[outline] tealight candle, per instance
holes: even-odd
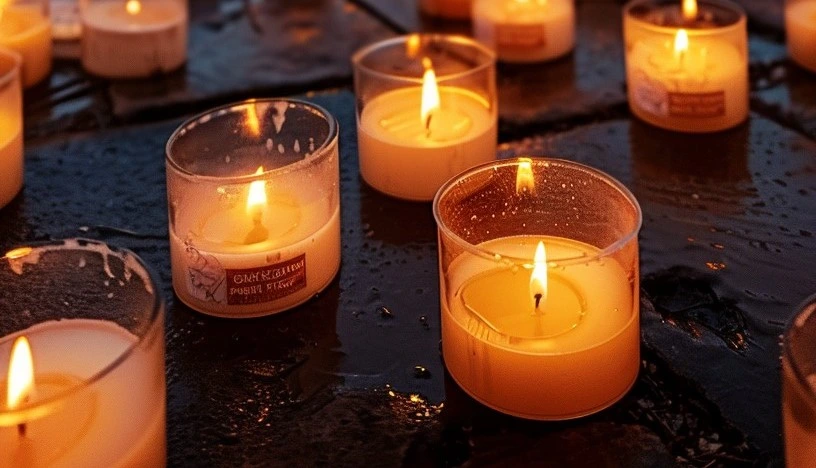
[[[24,178],[23,135],[23,121],[21,83],[20,74],[22,60],[19,55],[12,51],[0,49],[0,209],[9,203],[21,190]]]
[[[386,40],[365,48],[354,55],[355,87],[357,97],[358,137],[360,173],[367,184],[386,194],[409,200],[429,201],[444,182],[454,175],[476,164],[496,159],[497,113],[494,54],[474,41],[463,37],[434,35],[430,36],[412,35]]]
[[[813,352],[813,346],[816,341],[816,296],[812,296],[804,302],[791,322],[785,335],[782,362],[783,399],[782,408],[784,426],[786,466],[793,468],[811,466],[816,458],[816,356]]]
[[[550,60],[567,54],[574,48],[575,26],[574,0],[475,0],[473,10],[474,36],[495,51],[499,60],[507,62],[540,62]]]
[[[699,6],[695,0],[684,1],[681,7],[679,0],[635,0],[624,8],[624,35],[629,107],[636,116],[649,123],[667,129],[688,132],[713,132],[733,127],[743,122],[748,116],[749,87],[748,79],[746,17],[741,8],[725,0],[701,0]]]
[[[629,191],[609,176],[579,164],[560,160],[523,158],[484,164],[466,172],[442,186],[433,204],[439,230],[440,290],[443,359],[452,377],[471,397],[496,410],[526,418],[542,420],[570,419],[597,412],[621,398],[635,381],[639,367],[638,231],[641,223],[640,207]]]
[[[51,24],[47,11],[47,1],[41,0],[0,0],[0,46],[10,48],[22,56],[22,84],[25,89],[38,84],[50,74],[52,64]]]
[[[420,0],[420,8],[423,13],[433,16],[450,19],[465,20],[469,19],[471,14],[471,7],[473,0]]]
[[[139,78],[172,71],[182,66],[186,61],[188,20],[187,2],[183,0],[89,0],[82,3],[80,13],[82,24],[82,47],[81,58],[83,66],[89,73],[111,78]]]
[[[785,11],[785,27],[787,38],[787,45],[791,58],[800,65],[816,73],[816,0],[787,0]]]
[[[0,257],[0,281],[4,286],[0,299],[0,406],[0,466],[23,468],[56,467],[161,467],[166,464],[165,431],[164,308],[157,288],[140,259],[130,252],[115,250],[95,241],[75,240],[16,249]]]
[[[335,119],[325,110],[313,104],[293,99],[250,100],[211,110],[183,124],[173,135],[167,145],[167,168],[171,258],[174,288],[180,300],[199,312],[226,317],[251,317],[277,313],[301,304],[325,288],[337,273],[340,263],[340,220],[338,130]]]

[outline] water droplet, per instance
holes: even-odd
[[[386,318],[389,319],[394,318],[394,316],[392,312],[388,308],[384,306],[381,306],[377,308],[377,312],[379,313],[382,318]]]
[[[420,379],[429,379],[431,378],[431,374],[429,370],[423,366],[417,364],[414,368],[414,377]]]

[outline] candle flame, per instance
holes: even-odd
[[[440,109],[440,96],[437,84],[437,79],[430,60],[427,57],[423,59],[423,65],[425,68],[423,79],[421,109],[421,121],[426,128],[429,128],[433,112]]]
[[[18,407],[29,399],[33,393],[34,389],[34,379],[33,360],[29,342],[26,337],[20,336],[13,343],[8,371],[7,387],[7,409],[14,409]]]
[[[127,12],[131,15],[136,15],[140,13],[142,9],[142,6],[139,0],[127,0],[125,7]]]
[[[523,192],[533,192],[535,188],[535,182],[532,167],[532,160],[528,158],[520,158],[518,164],[516,182],[516,190],[517,194],[521,194]]]
[[[419,34],[413,34],[408,37],[406,44],[406,55],[410,58],[414,58],[419,51],[421,44],[421,39]]]
[[[264,180],[258,180],[250,183],[249,191],[247,201],[247,212],[252,213],[266,205],[267,199]],[[261,165],[254,174],[257,175],[262,174],[264,171]]]
[[[30,254],[34,250],[30,247],[21,247],[8,251],[4,256],[9,259],[14,260],[25,257]]]
[[[257,112],[256,106],[254,103],[250,103],[247,107],[247,111],[246,124],[250,132],[254,136],[260,136],[260,119]]]
[[[685,29],[679,29],[675,36],[674,44],[674,48],[675,54],[681,56],[686,53],[689,47],[689,40],[688,35]]]
[[[541,304],[546,303],[548,290],[546,250],[543,241],[539,241],[534,258],[534,264],[530,279],[530,290],[533,306],[535,311],[541,310]]]
[[[683,17],[688,21],[692,21],[696,19],[698,13],[698,9],[697,0],[682,0],[682,9]]]

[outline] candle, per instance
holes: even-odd
[[[423,201],[431,200],[441,185],[451,177],[474,165],[496,159],[497,113],[495,101],[494,55],[469,39],[438,36],[422,38],[416,35],[381,42],[359,51],[353,59],[355,66],[355,85],[361,105],[358,109],[358,139],[360,172],[366,183],[381,192],[403,199]],[[437,76],[436,69],[451,70],[452,76]],[[411,75],[415,67],[417,76]]]
[[[451,19],[465,20],[470,18],[471,12],[471,7],[473,0],[420,0],[420,7],[421,11],[428,15]]]
[[[21,55],[23,63],[22,68],[22,84],[24,88],[28,88],[40,82],[50,74],[52,63],[51,26],[50,21],[46,13],[47,2],[18,2],[6,0],[0,0],[0,46],[9,48]]]
[[[574,48],[575,25],[574,0],[478,0],[474,2],[473,16],[474,36],[495,51],[499,60],[507,62],[540,62],[550,60],[567,54]]]
[[[641,215],[633,196],[609,176],[567,161],[522,159],[481,165],[443,186],[434,202],[434,212],[439,226],[442,345],[445,364],[453,379],[476,400],[499,411],[529,419],[554,420],[574,418],[597,412],[621,398],[633,384],[639,369],[638,277],[636,237]]]
[[[23,127],[22,102],[20,77],[21,61],[20,56],[13,52],[0,49],[0,209],[11,201],[19,192],[23,184],[23,139],[22,135]]]
[[[788,48],[791,58],[800,65],[816,73],[816,1],[810,0],[788,0],[785,9],[785,24]]]
[[[0,258],[0,278],[6,286],[0,307],[9,318],[0,321],[0,332],[12,331],[20,324],[36,323],[8,334],[0,339],[0,466],[24,468],[51,467],[160,467],[166,464],[163,306],[155,294],[156,288],[140,261],[130,253],[116,252],[92,241],[67,241],[63,244],[15,250]],[[127,316],[128,327],[113,322]]]
[[[183,302],[200,312],[227,317],[252,317],[284,311],[303,303],[327,286],[338,271],[340,260],[339,163],[336,123],[329,114],[317,106],[296,100],[249,101],[213,110],[182,125],[171,138],[168,147],[168,195],[171,225],[170,242],[174,290]],[[267,163],[250,173],[242,172],[251,161]]]
[[[782,408],[784,428],[786,467],[801,467],[810,466],[816,458],[816,358],[813,353],[813,344],[816,340],[816,296],[811,296],[800,307],[785,335],[782,362],[783,397]]]
[[[135,78],[170,72],[182,66],[186,60],[187,38],[187,3],[179,0],[91,0],[84,3],[80,13],[83,27],[81,57],[83,66],[89,73],[112,78]]]
[[[723,130],[738,125],[746,119],[748,114],[748,83],[746,49],[745,15],[738,7],[721,0],[707,0],[699,5],[693,0],[684,2],[683,7],[660,0],[637,0],[626,6],[624,13],[624,28],[629,105],[635,115],[652,124],[666,129],[689,132],[710,132]]]

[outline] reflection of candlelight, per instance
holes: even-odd
[[[260,119],[258,115],[256,107],[254,103],[249,103],[246,108],[247,108],[246,124],[252,136],[260,136]]]
[[[34,381],[33,362],[31,350],[29,343],[26,337],[22,336],[15,340],[12,348],[9,365],[7,384],[7,408],[12,410],[17,408],[30,399],[34,391]],[[18,430],[21,437],[25,435],[26,427],[25,422],[18,424]]]
[[[683,0],[682,5],[682,11],[684,19],[688,21],[692,21],[696,19],[698,12],[697,0]]]
[[[532,169],[532,161],[528,158],[519,158],[516,180],[516,193],[520,194],[523,192],[533,193],[535,188],[534,179]]]
[[[126,10],[128,13],[132,15],[136,15],[140,13],[142,9],[142,6],[139,0],[129,0],[126,4]]]
[[[546,304],[548,287],[547,282],[546,250],[543,242],[539,241],[534,258],[534,265],[530,279],[530,290],[531,296],[534,300],[535,313],[540,311],[540,307],[542,299]]]
[[[419,34],[411,34],[406,41],[406,55],[410,58],[414,58],[419,51],[421,44],[421,39]]]

